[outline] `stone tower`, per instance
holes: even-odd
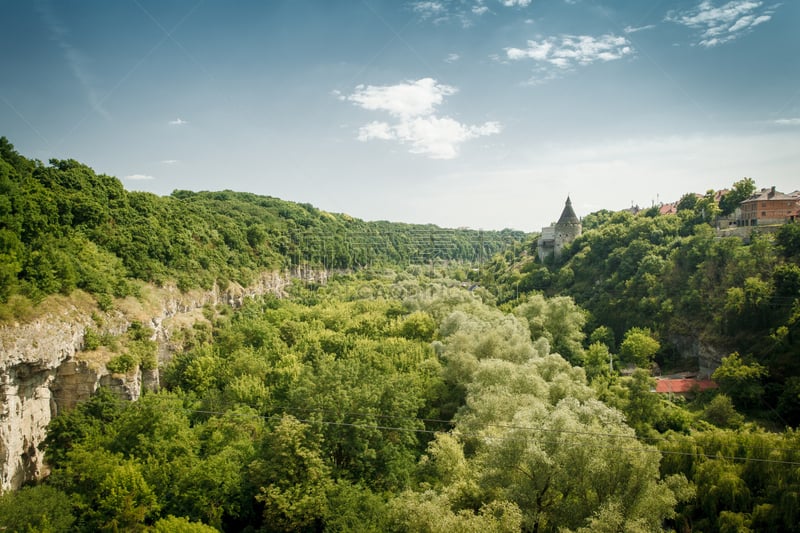
[[[553,226],[543,228],[538,242],[537,251],[540,260],[544,260],[547,256],[552,255],[556,258],[559,257],[564,247],[576,239],[582,232],[582,224],[572,207],[571,199],[567,197],[564,209],[557,223]]]

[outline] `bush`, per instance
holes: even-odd
[[[744,420],[742,415],[737,412],[730,397],[724,394],[717,394],[711,401],[704,410],[701,417],[704,420],[721,428],[736,428],[740,426]]]
[[[86,328],[84,333],[83,346],[83,351],[90,351],[95,350],[101,345],[101,341],[100,336],[97,331],[91,328]]]
[[[128,353],[123,353],[112,358],[106,365],[107,369],[112,373],[125,374],[136,368],[138,362],[135,357]]]

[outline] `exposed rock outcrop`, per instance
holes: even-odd
[[[325,283],[328,272],[309,270],[289,272],[265,272],[250,286],[245,287],[235,284],[207,291],[196,290],[183,293],[173,286],[144,288],[142,298],[122,300],[107,313],[89,312],[70,303],[29,323],[0,326],[0,492],[20,487],[25,481],[38,479],[47,472],[38,444],[45,438],[47,425],[57,413],[87,399],[101,386],[109,387],[124,399],[137,400],[143,389],[157,390],[159,383],[158,370],[142,371],[138,369],[126,375],[111,374],[102,360],[89,361],[80,357],[87,328],[100,328],[103,333],[120,334],[125,332],[134,320],[153,327],[160,362],[167,360],[170,354],[170,336],[174,328],[190,326],[193,321],[201,319],[203,307],[221,304],[239,307],[249,298],[267,294],[283,296],[292,279]]]
[[[695,337],[680,335],[673,335],[668,338],[669,342],[673,344],[680,355],[684,359],[698,363],[698,372],[700,376],[710,376],[714,371],[721,364],[722,358],[727,356],[730,352],[715,346],[710,345]]]

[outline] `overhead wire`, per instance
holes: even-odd
[[[647,453],[659,453],[663,455],[682,456],[696,458],[777,464],[795,466],[800,466],[800,460],[794,461],[771,458],[750,457],[732,454],[695,452],[664,449],[650,441],[672,443],[676,441],[663,437],[655,438],[639,437],[633,434],[622,434],[593,431],[486,423],[485,427],[536,433],[612,439],[622,439],[639,443],[643,448],[624,447],[617,444],[604,444],[582,441],[573,443],[584,447],[607,449],[617,449]],[[384,424],[371,424],[309,418],[298,418],[291,412],[317,412],[356,416],[382,418],[396,418],[402,415],[386,415],[378,413],[348,412],[338,412],[334,410],[299,408],[280,408],[276,413],[265,415],[236,413],[206,409],[179,408],[182,412],[216,416],[239,416],[270,421],[279,421],[288,414],[300,422],[308,425],[317,424],[334,427],[346,427],[360,429],[434,435],[446,432],[440,430],[415,427],[406,427]],[[459,437],[495,441],[517,440],[519,435],[491,435],[481,432],[463,432],[454,427],[453,434]],[[771,448],[738,444],[734,447],[740,450],[759,451],[773,453],[800,454],[800,449],[788,448]],[[455,425],[458,421],[415,417],[411,421]],[[74,399],[53,396],[44,399],[74,401]],[[88,402],[88,398],[74,403]],[[21,396],[17,394],[7,394],[4,396]],[[562,440],[559,445],[565,444]]]

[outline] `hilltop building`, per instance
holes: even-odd
[[[560,256],[563,248],[580,236],[582,232],[582,223],[573,210],[571,200],[567,197],[563,211],[558,221],[555,225],[542,228],[541,234],[538,241],[537,251],[539,259],[542,260],[552,255],[555,259]]]
[[[754,194],[740,204],[741,212],[738,225],[745,226],[778,225],[797,220],[800,213],[800,194],[796,192],[786,194],[776,191],[774,186],[769,189],[764,189]]]

